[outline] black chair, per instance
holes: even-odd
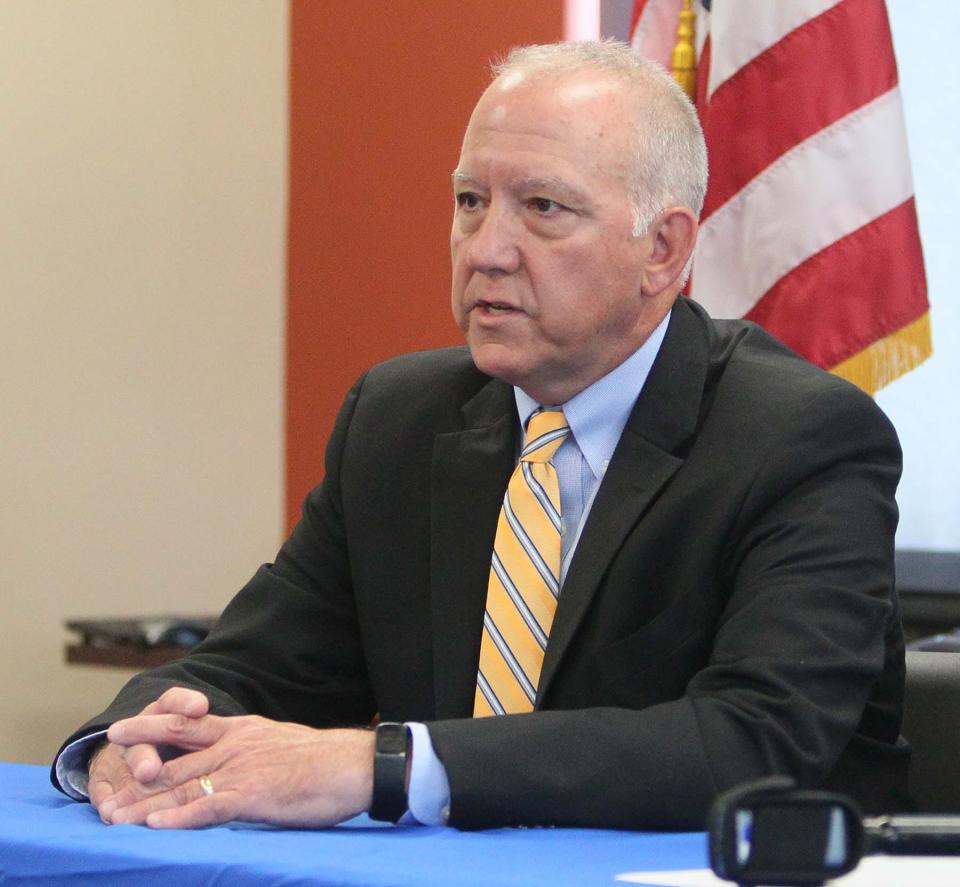
[[[960,653],[908,651],[906,655],[906,685],[902,733],[912,746],[913,752],[910,768],[910,790],[919,812],[960,812]]]

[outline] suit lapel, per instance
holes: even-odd
[[[517,419],[512,387],[494,379],[463,407],[464,430],[437,435],[434,445],[431,485],[431,582],[436,718],[471,716],[478,658],[464,655],[464,650],[479,652],[491,552],[504,492],[515,463],[517,444]]]
[[[709,364],[709,334],[697,307],[682,298],[676,303],[665,340],[604,476],[566,576],[545,657],[538,694],[538,703],[543,699],[608,568],[626,538],[683,462],[683,452],[696,431]]]

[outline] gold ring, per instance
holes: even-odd
[[[203,776],[199,777],[199,783],[204,795],[209,796],[214,794],[215,789],[208,775]]]

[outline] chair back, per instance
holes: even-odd
[[[909,774],[911,793],[919,812],[960,812],[960,652],[922,652],[908,651],[906,655],[906,681],[902,732],[913,748]]]

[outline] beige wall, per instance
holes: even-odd
[[[282,530],[282,413],[287,110],[287,3],[276,0],[5,0],[0,5],[0,594],[0,759],[45,763],[65,733],[109,699],[127,673],[61,664],[67,617],[217,611],[258,564],[272,557]]]

